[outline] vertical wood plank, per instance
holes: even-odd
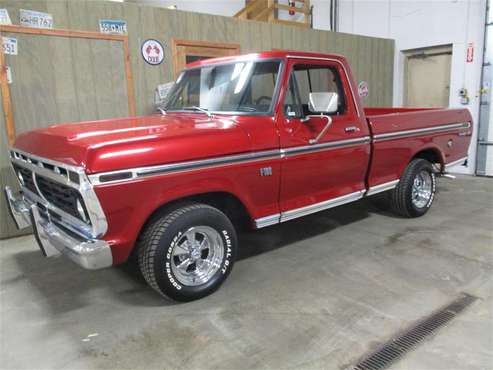
[[[8,140],[9,145],[13,143],[15,138],[16,132],[14,124],[11,101],[10,91],[8,83],[7,72],[7,67],[5,61],[5,57],[2,46],[0,48],[0,87],[2,98],[2,105],[4,116],[4,125]],[[0,41],[2,36],[0,32]]]

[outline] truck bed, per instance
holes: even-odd
[[[364,110],[373,135],[380,135],[412,130],[429,129],[433,127],[438,126],[470,122],[471,118],[469,112],[465,109],[429,108],[365,108]]]
[[[470,112],[466,109],[422,108],[364,108],[373,138],[372,142],[373,152],[368,182],[370,187],[398,180],[413,153],[416,153],[418,149],[427,151],[431,161],[443,166],[466,158],[470,137],[472,133]]]

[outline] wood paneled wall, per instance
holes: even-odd
[[[154,111],[154,90],[158,84],[171,81],[173,77],[171,38],[186,39],[240,44],[242,53],[279,49],[326,52],[346,55],[349,59],[356,79],[368,81],[371,93],[365,100],[366,106],[382,106],[391,105],[392,98],[394,42],[390,40],[292,27],[261,22],[241,21],[233,18],[186,12],[133,4],[104,1],[38,0],[34,1],[12,0],[0,0],[0,8],[7,8],[14,25],[19,23],[19,9],[28,9],[52,13],[54,20],[55,28],[92,31],[99,31],[99,19],[125,19],[128,25],[130,56],[133,73],[137,114],[146,114]],[[15,125],[18,133],[34,128],[57,123],[124,116],[128,114],[127,93],[121,43],[113,41],[72,39],[55,37],[10,34],[18,39],[19,54],[15,56],[6,55],[6,63],[12,68],[13,82],[10,86]],[[164,44],[166,57],[164,63],[158,66],[150,66],[142,59],[140,49],[141,43],[148,38],[156,38]],[[8,164],[6,138],[3,113],[0,117],[0,185],[16,185]],[[19,235],[7,212],[4,197],[0,197],[0,238]]]

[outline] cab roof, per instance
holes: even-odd
[[[284,51],[271,51],[238,55],[216,58],[207,59],[190,63],[186,65],[186,68],[192,68],[206,65],[228,63],[239,61],[244,61],[276,58],[280,59],[297,58],[301,58],[305,57],[309,59],[312,58],[321,58],[326,59],[328,58],[338,60],[344,64],[346,64],[346,58],[340,55],[308,52],[290,51],[282,50]]]

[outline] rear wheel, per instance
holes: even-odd
[[[157,218],[147,226],[138,242],[139,258],[139,265],[143,275],[148,284],[161,294],[174,300],[181,301],[189,301],[201,298],[217,290],[229,274],[233,266],[235,260],[237,245],[236,233],[233,226],[229,220],[221,211],[208,205],[195,203],[183,206]]]
[[[424,215],[432,205],[436,191],[436,177],[431,163],[423,159],[415,159],[410,162],[400,180],[398,185],[390,194],[391,207],[394,212],[405,217],[418,217]]]

